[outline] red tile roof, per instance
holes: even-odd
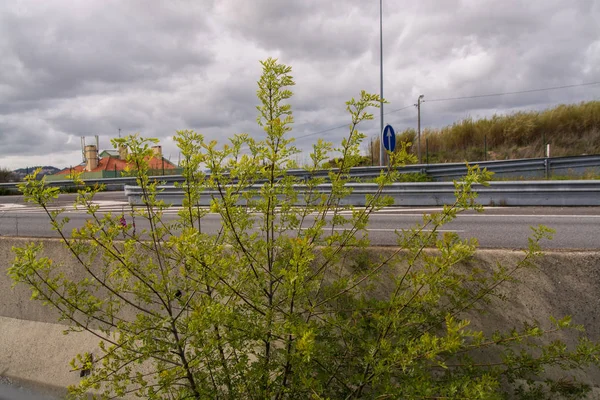
[[[56,175],[62,174],[63,175],[67,175],[73,172],[88,172],[111,171],[124,171],[127,165],[127,161],[112,157],[104,157],[99,160],[98,166],[91,171],[85,171],[85,165],[79,165],[72,168],[66,168],[56,173]],[[156,157],[152,157],[148,160],[150,169],[159,170],[163,168],[163,164],[165,170],[169,170],[178,168],[174,164],[164,158]]]

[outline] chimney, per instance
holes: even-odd
[[[96,168],[98,165],[98,151],[97,146],[93,145],[86,145],[85,148],[85,153],[86,165],[85,170],[89,172]]]
[[[119,159],[124,160],[126,160],[128,153],[127,147],[124,145],[119,145],[118,149],[119,155]]]
[[[161,159],[162,157],[162,146],[158,145],[152,147],[154,157]]]

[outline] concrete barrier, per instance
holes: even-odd
[[[11,289],[12,284],[6,272],[14,257],[11,250],[12,246],[22,246],[34,239],[22,238],[0,238],[0,267],[3,272],[0,276],[0,374],[57,388],[77,383],[79,374],[71,371],[68,363],[78,353],[97,351],[98,339],[89,334],[61,334],[66,326],[56,322],[57,313],[36,301],[30,300],[30,290],[22,286]],[[503,290],[511,301],[505,302],[493,301],[489,306],[485,315],[471,315],[472,327],[491,332],[498,329],[505,330],[511,326],[519,326],[521,322],[536,320],[543,322],[551,315],[558,317],[572,315],[574,323],[585,325],[589,338],[600,341],[600,295],[600,251],[581,252],[549,252],[539,260],[537,269],[522,270],[517,277],[522,283],[506,285]],[[489,250],[479,250],[471,261],[463,264],[460,268],[481,268],[489,271],[499,262],[505,265],[514,265],[523,255],[523,251]],[[82,273],[58,239],[43,239],[45,255],[61,262],[68,274],[75,277]],[[595,387],[592,398],[600,398],[600,371],[592,370],[586,374],[577,376]],[[395,250],[391,248],[375,248],[367,250],[381,256]],[[569,331],[563,338],[568,341],[575,341],[575,333]],[[379,289],[384,294],[388,289],[384,283]]]
[[[474,185],[472,189],[478,193],[477,202],[485,206],[491,205],[512,206],[600,206],[600,180],[571,180],[569,181],[506,181],[490,182],[490,186]],[[431,182],[427,183],[395,183],[385,187],[382,191],[383,195],[390,196],[394,201],[394,206],[440,206],[446,204],[452,204],[455,200],[455,188],[453,182]],[[374,195],[378,190],[378,185],[370,183],[348,183],[345,187],[352,188],[352,193],[340,202],[345,205],[365,206],[367,195]],[[185,195],[182,188],[171,186],[158,186],[157,199],[176,206],[182,205]],[[143,190],[137,186],[125,186],[125,194],[131,205],[143,205]],[[220,192],[213,190],[205,190],[200,197],[198,206],[209,206],[213,198],[220,198]],[[297,206],[305,206],[303,193],[307,191],[306,185],[295,185],[294,189],[299,193]],[[331,193],[331,184],[318,185],[316,191],[324,193]],[[261,185],[257,185],[243,191],[253,190],[258,191]]]

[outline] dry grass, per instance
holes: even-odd
[[[423,163],[428,152],[430,162],[452,162],[511,159],[518,158],[535,158],[544,156],[544,141],[551,144],[551,153],[552,157],[600,153],[600,101],[591,101],[578,104],[562,105],[539,112],[519,112],[508,115],[495,115],[489,118],[475,120],[468,118],[441,129],[423,129],[421,137],[421,144]],[[398,140],[410,140],[413,144],[412,150],[416,153],[416,133],[414,129],[408,129],[398,134]],[[378,149],[378,140],[376,138],[372,148]]]

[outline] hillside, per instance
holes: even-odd
[[[42,176],[56,173],[57,172],[61,170],[53,166],[33,166],[35,167],[17,169],[13,171],[13,175],[16,176],[17,180],[22,180],[28,173],[32,173],[35,169],[40,168],[41,168],[40,176]]]
[[[440,129],[423,129],[421,135],[422,160],[425,164],[428,155],[428,163],[511,159],[544,157],[544,143],[549,143],[552,157],[600,153],[600,101],[591,101],[578,104],[562,105],[542,111],[520,112],[507,115],[495,115],[488,118],[478,119],[468,118]],[[397,134],[397,141],[409,141],[413,143],[411,151],[417,154],[416,129],[407,129]],[[374,139],[372,146],[374,163],[378,162],[379,139]]]

